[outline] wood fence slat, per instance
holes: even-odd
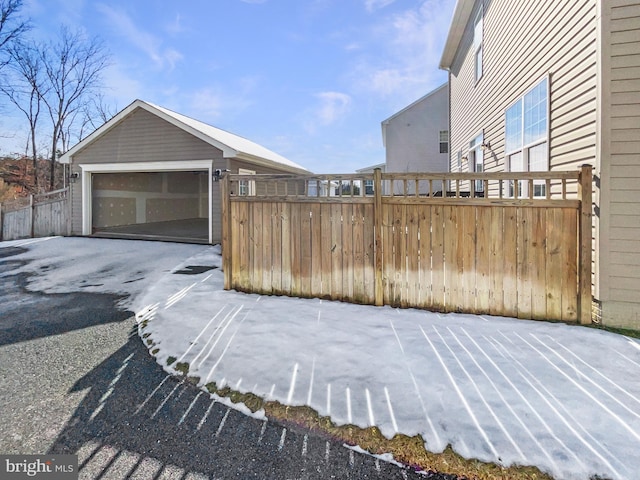
[[[301,211],[299,203],[294,203],[290,205],[291,211],[291,229],[290,234],[291,242],[290,246],[291,254],[291,296],[298,297],[302,296],[302,274],[303,274],[301,266],[302,259],[301,248],[301,231],[303,227],[301,223]]]
[[[405,307],[417,305],[419,301],[420,282],[419,259],[419,207],[414,205],[407,205],[405,208],[407,212],[406,218],[407,220],[407,241],[406,245],[407,263],[407,271],[406,280],[407,284],[406,293],[406,297],[403,303]]]
[[[343,298],[352,299],[353,295],[354,264],[353,251],[353,204],[346,203],[342,205],[342,252],[343,284],[342,290],[343,294]]]
[[[333,225],[331,219],[331,206],[328,204],[321,204],[320,208],[321,222],[321,281],[322,289],[321,294],[322,298],[331,298],[332,294],[332,250],[333,246],[332,241],[332,231]]]
[[[281,260],[282,270],[282,274],[281,278],[282,284],[282,292],[287,295],[291,295],[292,271],[292,241],[291,234],[292,236],[291,211],[291,203],[282,203],[281,216],[282,254]]]
[[[460,282],[458,270],[458,263],[463,260],[457,256],[458,252],[458,236],[459,232],[457,223],[456,208],[449,206],[443,208],[444,226],[444,261],[445,283],[445,311],[452,312],[456,311],[458,304],[458,293]]]
[[[504,310],[504,280],[505,276],[504,261],[506,248],[504,232],[504,208],[489,208],[490,219],[489,236],[490,273],[489,288],[489,313],[492,315],[500,315]]]
[[[343,257],[342,248],[342,210],[340,204],[331,204],[331,256],[332,260],[331,277],[331,300],[342,300],[344,296],[342,286],[343,267],[342,263]]]
[[[578,244],[576,232],[578,231],[578,214],[575,210],[563,209],[563,247],[563,258],[562,297],[562,307],[563,311],[562,320],[569,321],[578,321],[578,285],[577,281],[578,267],[576,259],[578,258]]]
[[[462,240],[458,246],[459,257],[462,257],[462,267],[461,276],[462,294],[459,301],[460,310],[469,311],[471,314],[477,312],[476,299],[476,255],[477,243],[476,230],[477,226],[476,221],[476,213],[477,207],[473,206],[462,207],[462,217],[463,235]]]
[[[384,304],[388,305],[392,304],[392,287],[395,274],[394,271],[394,232],[393,210],[392,206],[383,204],[383,240],[382,244],[383,252],[383,274]]]
[[[376,305],[376,272],[375,274],[376,267],[375,244],[374,205],[364,205],[364,215],[363,224],[364,230],[363,234],[364,254],[364,294],[367,299],[366,303]]]
[[[310,294],[314,297],[322,297],[322,229],[321,204],[311,204],[310,208],[311,234],[311,289]]]
[[[361,204],[355,204],[353,207],[353,215],[354,219],[353,224],[353,298],[356,303],[366,303],[365,284],[365,266],[364,223],[364,206]]]
[[[491,254],[492,242],[491,235],[492,219],[490,207],[478,207],[476,210],[476,256],[475,279],[476,295],[476,312],[490,314],[491,271]]]
[[[272,212],[272,290],[274,294],[279,295],[282,293],[282,239],[282,212],[283,204],[275,202],[271,204]]]
[[[564,247],[562,243],[563,217],[562,209],[550,209],[547,214],[547,220],[546,231],[547,263],[545,285],[545,291],[547,306],[547,314],[549,319],[560,320],[563,318],[562,304],[562,283],[564,262],[562,258]]]
[[[301,291],[300,296],[307,297],[311,296],[312,255],[312,249],[311,244],[312,240],[311,219],[311,211],[308,204],[300,204],[300,219],[301,223],[300,246],[301,261],[300,268],[300,277],[301,281],[300,288]]]
[[[261,254],[262,260],[262,280],[263,290],[266,294],[272,292],[272,270],[273,266],[272,257],[272,234],[273,230],[272,219],[272,202],[263,203],[262,220],[262,250]]]
[[[432,238],[431,242],[432,258],[432,271],[431,275],[432,281],[433,308],[440,311],[445,311],[446,303],[445,266],[445,262],[444,258],[445,252],[445,247],[444,216],[445,214],[443,206],[434,206],[431,210],[431,220]]]
[[[393,277],[393,306],[402,306],[406,293],[406,206],[398,205],[394,205],[393,213],[394,231],[394,270],[395,274]]]
[[[532,232],[533,223],[532,212],[530,209],[518,209],[518,257],[517,261],[518,269],[517,279],[518,313],[517,317],[525,319],[531,318],[532,290],[533,264]]]
[[[514,207],[503,208],[503,235],[504,243],[502,252],[504,256],[503,267],[503,273],[504,277],[503,284],[503,290],[504,312],[505,316],[518,317],[518,273],[519,275],[518,262],[519,258],[517,253],[518,251],[518,209]]]
[[[431,260],[432,256],[431,247],[431,207],[427,206],[419,207],[418,218],[419,241],[418,245],[419,253],[419,265],[418,263],[419,276],[418,280],[419,284],[418,297],[416,306],[428,308],[433,302],[433,297],[431,271]]]
[[[546,236],[547,211],[539,209],[530,209],[532,214],[532,229],[531,233],[532,261],[532,285],[531,318],[541,320],[548,318],[545,286],[547,265]]]
[[[262,247],[262,243],[263,237],[262,233],[263,227],[263,222],[262,213],[264,203],[252,203],[252,222],[253,226],[252,239],[253,265],[251,279],[252,286],[255,292],[259,293],[263,293],[263,270]]]
[[[231,264],[234,268],[230,268],[229,272],[231,275],[230,288],[236,288],[242,290],[249,287],[249,284],[245,287],[242,283],[240,277],[242,270],[241,265],[240,242],[233,242],[230,244],[231,252]],[[242,207],[237,203],[233,202],[230,206],[230,210],[231,220],[230,224],[231,230],[231,238],[238,239],[243,238],[242,226],[243,226],[239,211]]]

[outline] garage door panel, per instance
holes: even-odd
[[[94,228],[101,228],[115,226],[132,224],[136,223],[136,198],[110,197],[99,197],[94,199],[92,204],[93,216],[93,224]]]
[[[174,198],[170,199],[162,198],[151,198],[146,200],[146,222],[152,222],[169,221],[181,219],[194,218],[198,218],[199,214],[199,206],[198,197],[193,198]]]
[[[152,172],[148,173],[127,172],[125,173],[110,173],[93,175],[93,190],[104,190],[130,192],[155,192],[160,193],[163,189],[163,174],[159,172],[155,173]]]

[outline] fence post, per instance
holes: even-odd
[[[231,290],[232,269],[231,254],[231,228],[230,224],[231,220],[230,209],[229,184],[229,176],[227,173],[221,180],[221,202],[222,224],[222,258],[224,281],[224,290]]]
[[[30,212],[30,237],[33,238],[35,237],[35,232],[34,223],[35,211],[34,196],[32,193],[29,197],[30,203],[29,202]]]
[[[383,226],[382,217],[382,190],[381,169],[377,167],[374,171],[374,223],[375,239],[374,244],[375,272],[374,293],[376,306],[382,306],[384,302],[383,289],[383,281],[382,230]]]
[[[578,260],[579,288],[579,314],[578,319],[580,324],[590,324],[592,320],[591,314],[592,308],[592,291],[591,287],[592,275],[592,190],[593,173],[591,165],[582,165],[579,178],[578,190],[578,194],[580,201],[579,230],[580,234]]]

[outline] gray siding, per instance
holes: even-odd
[[[466,155],[470,140],[483,131],[485,140],[491,143],[491,151],[485,152],[485,169],[491,172],[505,169],[505,111],[509,106],[548,74],[550,81],[550,165],[552,169],[574,169],[585,163],[595,164],[596,140],[596,2],[592,0],[528,2],[516,2],[509,0],[478,0],[474,8],[471,20],[482,4],[484,9],[483,58],[483,77],[475,84],[472,44],[473,40],[473,20],[468,25],[450,73],[451,103],[451,164],[457,161],[456,153],[460,150]],[[470,167],[463,163],[463,172]]]
[[[386,172],[448,172],[448,165],[449,153],[440,154],[439,131],[449,131],[449,99],[448,88],[443,86],[383,122],[385,133],[386,165]]]
[[[603,3],[602,10],[603,91],[602,148],[603,163],[608,159],[608,163],[603,170],[601,211],[610,213],[601,219],[600,260],[600,295],[603,318],[607,323],[629,327],[640,328],[640,303],[638,299],[640,291],[640,1],[612,0]]]

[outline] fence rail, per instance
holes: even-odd
[[[22,199],[11,200],[0,205],[0,240],[10,240],[33,237],[39,237],[53,235],[65,235],[69,234],[68,188],[41,194],[31,195]]]
[[[515,172],[472,174],[381,174],[303,175],[227,175],[222,182],[224,287],[258,293],[327,298],[361,303],[510,316],[526,318],[590,322],[591,300],[591,167],[572,172]]]

